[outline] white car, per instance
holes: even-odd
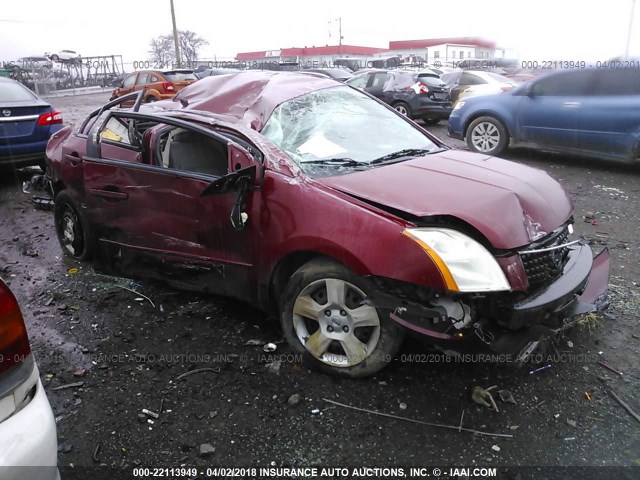
[[[81,59],[81,55],[75,51],[69,50],[61,50],[58,52],[45,52],[45,56],[49,58],[53,61],[68,61],[79,60]]]
[[[57,465],[57,437],[54,416],[39,376],[39,371],[32,355],[23,318],[15,297],[5,283],[0,278],[0,480],[60,480]]]

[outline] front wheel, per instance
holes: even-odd
[[[499,155],[508,146],[509,140],[509,136],[505,127],[500,121],[492,117],[486,116],[478,118],[471,123],[466,134],[466,140],[469,147],[474,152],[492,155]]]
[[[75,205],[69,194],[64,189],[55,197],[54,212],[54,221],[56,233],[60,244],[64,253],[68,256],[77,260],[89,260],[93,252],[93,241],[88,223]]]
[[[318,259],[308,263],[293,274],[283,293],[281,304],[281,323],[287,341],[296,352],[301,354],[309,365],[330,374],[354,378],[370,376],[384,368],[395,356],[404,338],[404,330],[388,318],[388,313],[362,303],[371,288],[368,283],[345,267],[328,259]]]

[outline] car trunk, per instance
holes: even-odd
[[[167,80],[173,84],[176,93],[192,83],[198,79],[193,73],[176,72],[165,72],[164,75]]]
[[[18,104],[4,104],[0,105],[0,144],[6,145],[10,143],[25,143],[47,139],[49,128],[38,128],[37,122],[40,115],[51,111],[51,107],[47,104],[43,102],[39,104],[26,106]]]

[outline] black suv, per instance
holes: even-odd
[[[443,119],[447,119],[451,111],[451,105],[448,87],[437,74],[430,72],[399,70],[369,70],[355,76],[346,83],[354,87],[359,88],[376,97],[395,108],[399,112],[413,119],[422,118],[425,122],[434,124]]]

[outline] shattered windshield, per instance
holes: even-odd
[[[283,103],[274,110],[261,133],[277,145],[310,176],[329,176],[391,162],[441,150],[438,146],[419,130],[384,106],[349,86],[339,86],[309,93]]]

